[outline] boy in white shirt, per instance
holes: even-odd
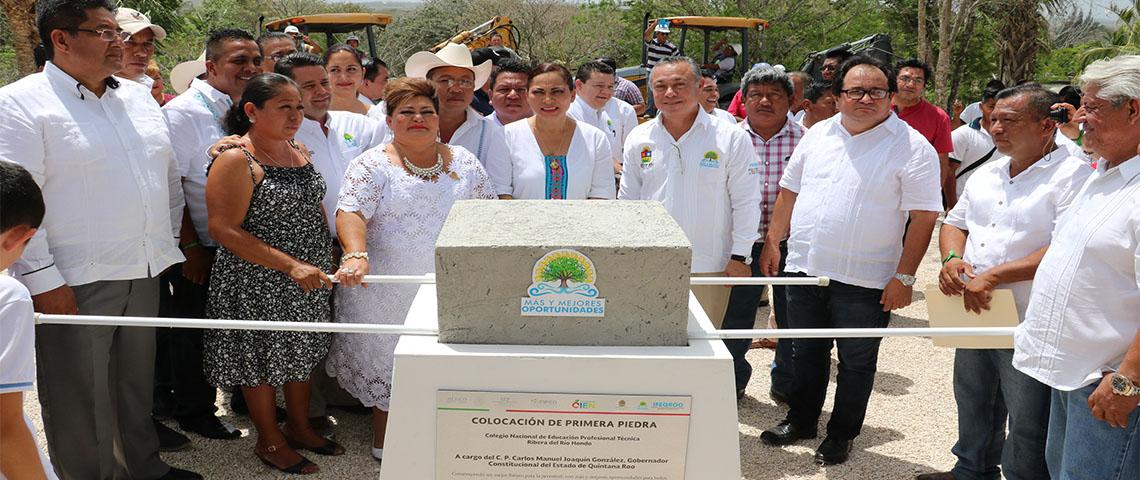
[[[9,275],[0,275],[0,330],[6,333],[0,337],[0,479],[12,478],[55,479],[54,471],[35,441],[31,425],[23,411],[23,392],[34,390],[35,372],[35,351],[33,306],[29,290]],[[24,248],[42,221],[45,209],[41,191],[29,173],[17,164],[0,161],[0,204],[4,205],[4,215],[0,219],[0,270],[6,269],[22,255]]]

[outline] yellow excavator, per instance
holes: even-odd
[[[432,52],[436,52],[444,47],[448,43],[455,43],[464,45],[470,50],[488,47],[503,47],[516,51],[519,41],[519,34],[508,16],[496,16],[491,19],[470,29],[459,32],[429,49]]]

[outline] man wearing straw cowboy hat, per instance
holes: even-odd
[[[482,87],[490,77],[493,65],[489,59],[478,65],[473,65],[472,56],[466,47],[453,43],[449,43],[437,53],[421,51],[408,58],[405,68],[406,76],[413,78],[424,78],[434,83],[439,102],[440,140],[446,143],[463,147],[475,154],[482,164],[487,167],[491,158],[497,158],[506,154],[507,148],[501,127],[491,118],[482,116],[470,106],[475,90]]]

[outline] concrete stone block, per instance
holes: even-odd
[[[659,203],[650,201],[511,201],[461,201],[454,205],[439,236],[436,251],[439,338],[442,343],[595,346],[687,346],[686,329],[691,255],[691,245],[682,230]]]

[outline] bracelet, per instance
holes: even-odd
[[[193,241],[183,245],[178,246],[181,250],[185,251],[192,248],[201,246],[201,244],[197,241]]]
[[[342,255],[342,260],[354,259],[354,258],[366,260],[367,261],[369,257],[368,252],[360,251],[355,252],[347,252]]]
[[[951,260],[955,258],[959,258],[959,259],[963,258],[959,256],[951,249],[948,256],[941,261],[941,263],[943,266]]]

